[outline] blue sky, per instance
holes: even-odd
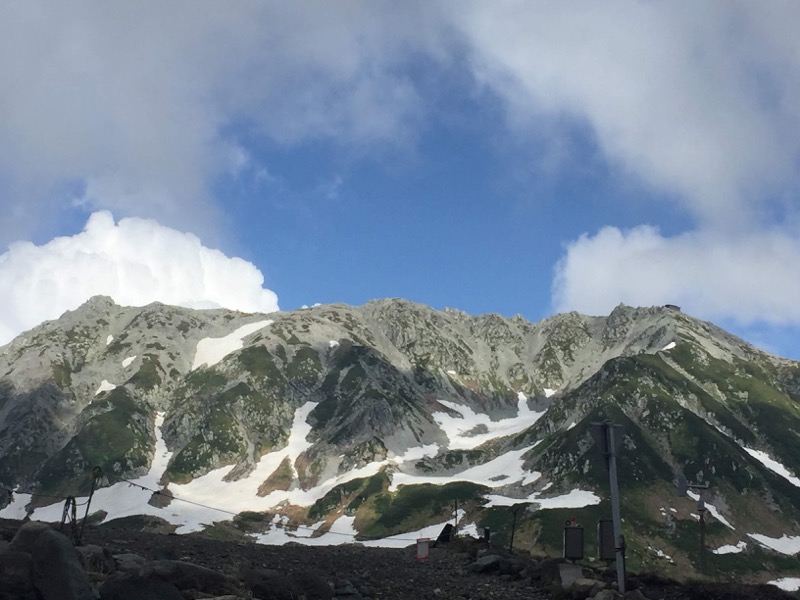
[[[635,305],[675,303],[785,357],[800,358],[800,170],[800,44],[794,31],[800,8],[792,2],[715,4],[630,2],[556,4],[533,2],[304,2],[289,4],[242,1],[233,8],[206,1],[153,6],[121,1],[111,8],[81,1],[64,8],[36,2],[0,7],[0,148],[0,253],[0,283],[8,291],[0,302],[0,342],[101,292],[126,305],[157,300],[191,306],[224,306],[255,311],[331,302],[360,304],[374,298],[403,297],[432,305],[539,320],[563,309],[605,315],[620,302]]]

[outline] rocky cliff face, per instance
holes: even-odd
[[[720,539],[733,541],[735,524],[760,518],[765,535],[797,534],[800,497],[790,472],[800,473],[800,365],[762,352],[714,326],[669,308],[617,308],[607,318],[564,313],[537,323],[491,315],[471,316],[451,308],[440,311],[399,299],[373,301],[361,307],[330,305],[260,316],[223,310],[198,311],[155,304],[142,308],[119,307],[110,298],[96,297],[77,309],[26,333],[0,349],[0,481],[7,488],[53,496],[85,492],[91,468],[101,466],[110,484],[151,474],[157,461],[156,441],[162,438],[169,456],[157,485],[187,494],[225,468],[220,486],[252,481],[259,511],[282,506],[296,519],[353,517],[357,532],[383,536],[446,518],[451,496],[462,495],[473,525],[498,519],[504,505],[548,506],[548,499],[580,489],[604,497],[604,467],[587,434],[591,422],[610,418],[625,425],[621,483],[636,500],[630,523],[654,536],[669,533],[671,483],[677,474],[711,483],[711,498],[732,527],[719,530]],[[541,543],[558,544],[544,535],[547,510],[528,514],[528,532]],[[788,470],[788,476],[766,467],[767,457]],[[449,489],[441,498],[429,496],[429,485]],[[421,502],[431,514],[413,517]],[[47,503],[34,495],[30,506]]]

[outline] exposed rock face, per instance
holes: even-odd
[[[146,474],[155,457],[156,414],[171,458],[159,485],[184,484],[227,466],[226,482],[248,477],[267,453],[283,449],[302,427],[301,449],[285,456],[257,487],[257,495],[308,489],[336,478],[337,484],[312,506],[288,507],[293,517],[318,520],[344,512],[355,517],[358,529],[377,536],[398,533],[406,523],[426,524],[407,513],[383,517],[418,498],[410,490],[399,502],[392,484],[400,466],[382,466],[378,474],[352,483],[347,475],[406,453],[416,457],[402,466],[406,474],[448,476],[454,481],[466,470],[511,452],[522,453],[528,476],[492,486],[507,497],[529,502],[531,492],[559,495],[577,486],[602,493],[607,477],[588,433],[591,422],[610,418],[624,425],[620,481],[629,494],[641,499],[635,521],[670,539],[685,535],[690,508],[675,518],[663,496],[677,474],[712,484],[714,506],[734,524],[756,514],[771,537],[796,533],[793,523],[800,522],[799,488],[763,466],[758,451],[800,474],[800,365],[762,352],[718,328],[673,309],[617,307],[607,318],[564,313],[537,323],[494,315],[471,316],[451,308],[440,311],[399,299],[373,301],[359,308],[335,304],[268,316],[220,310],[198,311],[155,304],[143,308],[119,307],[110,298],[96,297],[78,309],[23,334],[0,350],[0,485],[45,495],[86,494],[92,467],[100,465],[109,483]],[[434,497],[419,487],[433,523],[448,518],[452,498]],[[530,424],[506,434],[487,429],[499,420],[534,413]],[[443,422],[457,423],[471,413],[487,418],[458,432],[458,445]],[[477,512],[488,490],[472,483],[462,499]],[[150,504],[171,507],[168,488]],[[526,517],[542,527],[544,511]],[[735,543],[733,530],[724,529],[723,542]],[[631,544],[649,544],[631,532]],[[3,489],[0,508],[11,499]],[[539,536],[529,522],[528,537]],[[499,483],[509,473],[492,474]]]
[[[47,488],[60,488],[99,462],[109,477],[143,474],[151,460],[154,412],[167,412],[165,434],[169,447],[176,451],[169,476],[182,482],[224,464],[238,464],[245,475],[262,453],[285,444],[295,409],[308,400],[320,403],[310,416],[316,441],[307,478],[334,472],[339,466],[329,464],[330,455],[361,456],[374,439],[394,453],[424,443],[447,442],[431,416],[441,398],[459,402],[496,417],[510,414],[516,409],[516,393],[521,391],[545,406],[545,389],[568,391],[596,372],[608,358],[658,350],[694,322],[667,310],[618,308],[608,319],[562,314],[537,324],[491,315],[472,317],[451,309],[441,312],[402,300],[375,301],[359,308],[335,305],[265,316],[275,322],[246,336],[240,347],[213,364],[193,368],[201,339],[224,337],[244,325],[261,322],[265,317],[225,311],[196,311],[156,304],[141,308],[117,307],[109,298],[97,297],[56,321],[45,323],[0,349],[0,456],[0,481],[28,487],[36,482]],[[724,338],[722,352],[741,352],[741,342]],[[103,437],[116,447],[99,449]]]

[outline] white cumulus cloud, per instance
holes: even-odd
[[[59,237],[39,247],[27,241],[11,244],[7,252],[0,256],[0,288],[4,290],[0,298],[0,344],[8,343],[13,336],[46,320],[55,318],[81,304],[92,295],[101,294],[111,296],[120,305],[139,306],[156,301],[193,308],[223,307],[251,312],[270,312],[278,310],[277,294],[263,287],[263,274],[252,264],[239,258],[231,258],[218,251],[204,246],[196,236],[165,227],[151,220],[128,217],[116,223],[109,212],[101,211],[91,216],[82,232],[70,237]]]
[[[626,231],[608,226],[593,236],[584,235],[569,245],[563,258],[557,266],[553,289],[554,304],[557,310],[575,310],[590,314],[607,314],[619,303],[647,306],[671,303],[683,306],[691,313],[708,319],[732,319],[744,325],[759,323],[800,326],[800,279],[797,275],[797,266],[800,262],[800,240],[777,231],[731,234],[707,231],[697,231],[666,238],[654,227],[642,226]]]

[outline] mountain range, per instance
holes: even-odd
[[[675,306],[636,308],[620,305],[608,317],[560,314],[536,323],[493,315],[472,316],[455,309],[437,310],[401,299],[376,300],[359,307],[334,304],[266,315],[168,306],[121,307],[108,297],[94,297],[77,309],[22,334],[0,351],[0,517],[59,520],[66,497],[86,498],[95,485],[89,515],[97,523],[134,522],[142,526],[267,542],[408,544],[453,522],[461,532],[477,534],[489,528],[496,543],[513,545],[539,553],[560,554],[564,523],[574,518],[586,529],[587,556],[594,555],[595,523],[610,516],[606,459],[591,437],[592,424],[611,420],[621,426],[622,440],[617,460],[627,558],[632,568],[759,580],[780,573],[800,573],[800,443],[800,363],[768,354],[717,327],[687,315]],[[705,504],[706,548],[699,547],[698,500]],[[694,486],[685,498],[674,485],[682,475]]]

